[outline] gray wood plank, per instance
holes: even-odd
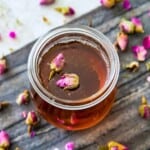
[[[138,73],[130,73],[123,69],[121,70],[120,77],[118,85],[118,92],[116,101],[110,114],[105,118],[103,122],[92,128],[87,130],[78,132],[74,132],[64,131],[56,128],[42,120],[40,126],[36,128],[37,135],[32,139],[29,138],[26,132],[26,127],[23,120],[20,115],[23,110],[30,110],[34,109],[31,102],[30,105],[18,107],[15,101],[17,94],[26,88],[29,88],[29,84],[26,71],[26,64],[28,55],[32,46],[34,41],[27,46],[7,57],[9,64],[10,70],[2,77],[0,77],[0,100],[7,99],[12,105],[7,109],[1,112],[0,113],[0,129],[6,129],[10,133],[12,142],[11,149],[13,150],[17,145],[23,150],[52,150],[56,147],[61,149],[59,150],[64,150],[64,146],[66,142],[71,140],[75,141],[77,150],[96,150],[99,144],[106,144],[110,140],[114,140],[119,141],[125,144],[132,150],[146,150],[150,149],[150,140],[149,136],[150,132],[150,122],[143,119],[138,116],[137,108],[140,102],[140,96],[145,95],[150,99],[150,93],[149,89],[150,85],[146,81],[146,77],[150,74],[146,70],[143,63],[141,63],[141,67]],[[150,22],[150,19],[147,12],[150,7],[150,2],[146,0],[138,1],[132,0],[133,8],[135,8],[128,12],[121,9],[119,5],[113,9],[107,10],[104,8],[99,8],[91,13],[76,20],[71,23],[78,24],[87,24],[87,20],[88,16],[92,16],[93,20],[93,26],[104,33],[109,37],[112,42],[115,40],[116,33],[118,32],[118,24],[123,15],[128,18],[134,15],[140,17],[144,23],[145,29],[145,33],[136,35],[130,36],[130,43],[127,52],[123,53],[119,52],[119,55],[121,63],[122,64],[129,62],[134,59],[133,55],[130,50],[132,45],[141,43],[141,39],[147,34],[150,34],[150,30],[149,26]],[[126,74],[130,77],[125,78]]]

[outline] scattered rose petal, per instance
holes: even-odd
[[[30,99],[30,95],[28,90],[24,90],[23,92],[19,94],[16,100],[16,102],[18,105],[27,104],[29,103]]]
[[[49,5],[54,3],[56,1],[54,0],[40,0],[39,3],[40,1],[40,5]]]
[[[25,111],[24,110],[21,114],[21,115],[24,119],[27,118],[27,114],[29,114]]]
[[[67,144],[66,142],[65,149],[66,150],[74,150],[75,149],[75,145],[74,142],[68,142]]]
[[[31,138],[35,137],[36,133],[33,131],[31,131],[30,136]]]
[[[138,61],[145,61],[147,54],[147,50],[142,46],[133,46],[132,49],[133,52]]]
[[[119,32],[117,36],[117,38],[116,43],[119,48],[123,51],[126,49],[128,42],[128,35],[123,32]]]
[[[150,84],[150,76],[149,77],[148,75],[147,80]]]
[[[150,35],[147,35],[149,36],[144,37],[143,41],[143,45],[145,49],[150,49]]]
[[[125,10],[130,10],[132,7],[130,0],[123,0],[123,5],[122,5]]]
[[[15,31],[11,31],[9,32],[9,36],[11,39],[15,39],[16,37],[16,32]]]
[[[0,75],[4,74],[7,68],[7,67],[6,59],[5,58],[1,58],[0,61]]]
[[[131,21],[124,19],[122,19],[119,25],[121,31],[122,31],[126,33],[130,34],[134,33],[135,27],[135,26]]]
[[[127,150],[129,149],[125,146],[119,143],[114,141],[110,141],[109,143],[108,141],[108,145],[107,143],[109,150]]]
[[[139,68],[139,62],[135,61],[133,61],[131,62],[125,66],[126,68],[127,69],[133,72],[137,71]]]
[[[139,107],[139,114],[142,118],[149,119],[150,119],[150,105],[147,104],[147,100],[145,96],[143,96],[141,100],[141,105]]]
[[[6,131],[2,130],[1,132],[0,130],[0,148],[8,149],[10,145],[10,142],[8,133]]]
[[[103,6],[109,8],[113,7],[115,4],[115,0],[100,0],[100,2],[102,5]]]
[[[79,76],[75,74],[71,73],[69,74],[65,74],[61,76],[61,77],[56,83],[57,86],[64,89],[74,89],[78,87],[79,85]]]
[[[59,7],[55,8],[56,11],[66,16],[71,16],[75,14],[75,10],[71,7]]]
[[[43,19],[43,22],[49,25],[50,23],[49,19],[47,17],[43,16],[42,21]]]
[[[6,101],[2,101],[4,102],[0,102],[0,111],[9,106],[10,103]]]
[[[134,16],[131,20],[132,22],[135,26],[135,32],[140,33],[144,33],[143,25],[142,24],[141,20],[135,17]]]
[[[60,72],[63,68],[65,63],[65,59],[63,53],[59,53],[52,61],[50,64],[50,68],[51,70],[49,76],[49,81],[51,79],[56,72]]]

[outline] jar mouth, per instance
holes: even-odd
[[[33,88],[43,100],[54,106],[64,109],[72,110],[76,110],[85,109],[94,106],[102,101],[109,95],[116,85],[118,78],[119,74],[120,66],[118,55],[114,47],[110,41],[100,32],[92,28],[85,26],[79,26],[67,25],[67,26],[55,28],[45,35],[38,40],[33,47],[30,53],[28,61],[28,76],[31,84]],[[56,45],[55,38],[61,35],[67,35],[70,34],[78,34],[83,35],[92,39],[99,43],[104,49],[107,56],[110,62],[109,72],[109,76],[105,83],[105,84],[102,88],[92,95],[86,98],[81,99],[77,100],[72,100],[59,98],[54,95],[46,90],[42,85],[38,77],[38,57],[44,48],[45,46],[49,44],[49,42],[53,40]]]

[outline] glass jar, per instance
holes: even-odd
[[[68,130],[80,130],[88,128],[93,126],[100,122],[109,112],[115,99],[116,91],[116,86],[119,74],[120,65],[117,52],[111,42],[100,32],[92,28],[84,26],[65,26],[63,27],[55,28],[45,35],[38,40],[33,47],[30,53],[28,61],[28,75],[31,86],[31,93],[32,99],[37,110],[41,115],[42,117],[55,126]],[[72,100],[59,98],[54,95],[46,90],[40,81],[39,74],[39,64],[41,60],[43,55],[53,46],[59,43],[66,43],[72,41],[78,41],[89,44],[91,46],[96,48],[104,57],[103,57],[107,65],[107,77],[104,84],[102,88],[92,95],[86,98],[81,99],[73,101]],[[104,49],[99,50],[100,45]]]

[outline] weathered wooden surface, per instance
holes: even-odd
[[[10,149],[13,150],[17,146],[21,148],[21,150],[52,150],[56,147],[60,149],[60,150],[64,150],[64,144],[68,141],[74,141],[76,144],[76,150],[97,150],[98,145],[102,144],[106,144],[109,140],[115,140],[123,143],[128,146],[130,150],[146,150],[150,149],[150,121],[140,118],[138,114],[137,109],[140,103],[140,99],[143,94],[150,100],[150,84],[146,82],[146,78],[150,73],[146,71],[144,63],[141,63],[140,71],[136,73],[130,73],[123,69],[121,69],[119,81],[118,86],[118,93],[117,98],[110,114],[106,118],[103,122],[92,128],[87,130],[78,132],[74,132],[64,131],[56,128],[42,120],[42,124],[36,129],[37,135],[32,139],[29,138],[26,131],[27,130],[23,120],[20,115],[23,110],[32,110],[33,108],[32,104],[25,106],[18,107],[15,101],[16,97],[18,93],[29,87],[29,82],[27,77],[26,66],[27,58],[33,43],[31,43],[20,51],[16,52],[11,55],[7,57],[9,64],[9,71],[2,77],[0,77],[0,100],[8,100],[12,105],[7,109],[1,112],[0,113],[0,130],[3,129],[7,130],[10,133],[11,137],[12,144]],[[119,52],[120,60],[121,64],[127,63],[134,59],[133,55],[130,49],[131,45],[141,44],[143,38],[146,34],[150,34],[150,18],[147,13],[150,8],[150,0],[131,0],[133,5],[133,9],[127,12],[120,7],[119,5],[111,10],[107,10],[103,8],[99,8],[96,10],[80,18],[73,22],[73,24],[87,24],[87,17],[92,15],[93,21],[93,26],[104,33],[112,42],[115,40],[116,34],[118,31],[118,24],[121,18],[125,17],[129,18],[133,16],[137,16],[141,18],[144,23],[145,33],[143,34],[138,34],[130,36],[130,43],[127,51],[123,53]]]

